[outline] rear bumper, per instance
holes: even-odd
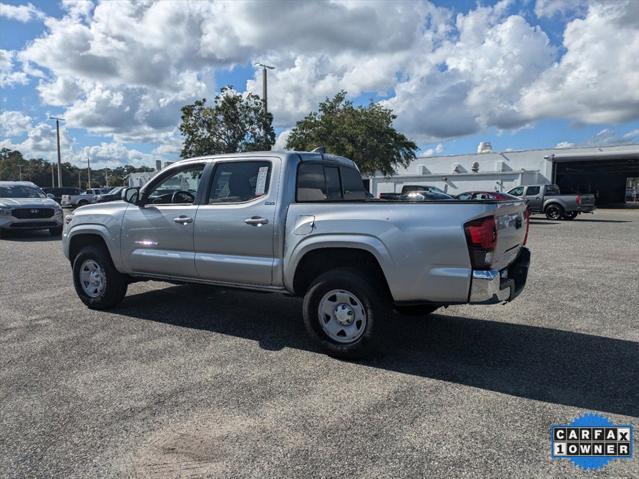
[[[472,275],[469,303],[482,304],[493,304],[513,301],[524,289],[527,278],[530,261],[530,252],[527,248],[522,247],[516,259],[507,267],[501,270],[473,270]]]

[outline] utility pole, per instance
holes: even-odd
[[[109,186],[108,169],[109,168],[105,168],[105,187],[107,187]]]
[[[91,182],[91,177],[90,162],[90,158],[91,157],[87,156],[88,170],[88,188],[90,188],[92,187]]]
[[[51,164],[51,186],[54,187],[55,187],[54,167],[53,161]]]
[[[265,115],[268,111],[267,80],[267,72],[269,69],[273,69],[276,67],[260,63],[255,65],[262,68],[263,78],[262,77],[263,82],[262,89],[262,98],[264,105]]]
[[[266,140],[266,135],[268,112],[268,103],[267,80],[267,73],[269,69],[274,69],[274,66],[267,65],[262,63],[259,63],[255,66],[262,67],[262,99],[264,106],[264,117],[263,132],[265,142]]]
[[[78,168],[78,188],[81,189],[82,189],[81,184],[81,170],[82,169]]]
[[[56,121],[56,125],[57,147],[57,151],[58,173],[58,186],[62,188],[62,174],[61,162],[60,139],[60,132],[59,125],[60,121],[64,121],[64,119],[62,118],[49,116],[49,119]]]

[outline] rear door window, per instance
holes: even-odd
[[[538,186],[530,186],[528,187],[527,188],[526,195],[529,196],[535,195],[539,194],[540,190],[540,187]]]

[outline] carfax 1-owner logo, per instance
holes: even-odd
[[[550,429],[551,456],[552,460],[569,459],[577,466],[587,469],[601,469],[614,459],[633,460],[633,448],[634,432],[632,424],[615,424],[603,416],[591,413],[576,418],[569,424],[552,425]]]

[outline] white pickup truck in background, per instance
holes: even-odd
[[[97,197],[100,195],[108,193],[112,188],[107,187],[105,188],[92,188],[88,189],[83,193],[76,195],[62,195],[61,200],[61,206],[66,207],[77,207],[86,205],[95,202]]]

